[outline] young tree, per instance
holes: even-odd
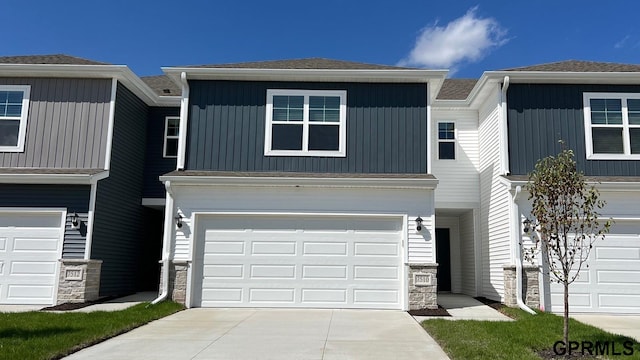
[[[533,263],[540,250],[548,265],[551,280],[564,285],[564,318],[563,339],[566,345],[569,340],[569,285],[577,278],[587,259],[595,241],[604,238],[611,225],[610,219],[603,222],[598,220],[599,212],[606,203],[599,199],[599,192],[592,186],[588,186],[582,173],[577,170],[573,151],[565,149],[556,156],[551,156],[538,161],[533,172],[529,173],[529,181],[525,187],[532,202],[531,220],[526,219],[525,232],[532,234],[533,245],[523,250],[525,259]],[[527,228],[535,231],[529,232]]]

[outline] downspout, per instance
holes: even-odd
[[[170,181],[166,181],[165,184],[166,193],[164,226],[162,256],[162,276],[161,293],[156,299],[151,302],[151,304],[155,304],[167,298],[169,291],[169,276],[170,250],[171,238],[173,234],[173,216],[174,200],[172,191]]]
[[[523,302],[522,295],[522,282],[523,274],[521,245],[519,240],[520,234],[519,207],[517,203],[517,199],[523,187],[517,185],[512,199],[511,210],[512,217],[511,236],[514,242],[514,247],[515,254],[513,254],[516,262],[516,301],[519,308],[531,314],[535,315],[536,313]]]
[[[501,107],[500,142],[500,164],[501,168],[500,171],[501,175],[506,175],[510,172],[509,167],[508,139],[507,111],[507,91],[509,87],[510,81],[509,76],[505,76],[503,82],[501,93]]]
[[[186,72],[182,72],[180,78],[182,85],[182,95],[180,113],[180,125],[178,145],[177,165],[176,170],[184,170],[185,165],[186,149],[187,121],[188,116],[189,96],[190,89],[188,84]]]

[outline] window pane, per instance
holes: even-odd
[[[640,154],[640,128],[631,128],[632,129],[629,129],[630,133],[631,153],[634,154]]]
[[[178,150],[178,139],[167,139],[166,142],[166,156],[177,156]]]
[[[593,152],[596,154],[623,154],[622,128],[592,128]]]
[[[302,150],[302,141],[303,125],[275,124],[272,127],[272,139],[271,150]]]
[[[445,123],[438,123],[438,139],[445,139],[449,140],[451,139],[455,139],[454,123],[447,122]]]
[[[168,119],[167,122],[167,136],[178,136],[179,134],[179,119]]]
[[[273,121],[303,121],[304,96],[273,96]]]
[[[22,104],[23,96],[23,92],[21,91],[7,91],[7,103],[10,104]]]
[[[335,151],[339,150],[339,126],[335,125],[310,125],[309,130],[309,150],[331,150]]]
[[[622,103],[621,99],[590,99],[592,123],[595,124],[622,124]]]
[[[627,101],[629,124],[634,125],[640,125],[640,99],[628,99]]]
[[[309,120],[317,122],[339,122],[340,97],[309,96],[309,101],[310,115]]]
[[[18,136],[20,121],[16,120],[2,120],[0,123],[0,146],[17,146],[18,142]]]
[[[439,159],[455,159],[455,142],[439,142],[438,145],[439,149],[438,150]]]

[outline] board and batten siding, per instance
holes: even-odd
[[[427,173],[427,84],[329,83],[230,81],[192,81],[190,83],[190,101],[186,164],[187,170],[321,172],[340,173]],[[346,157],[264,156],[266,95],[268,89],[347,90],[346,142]]]
[[[147,105],[121,84],[118,83],[113,133],[113,142],[109,177],[98,182],[91,257],[95,259],[103,260],[101,274],[101,283],[100,292],[101,296],[131,293],[136,290],[137,265],[142,239],[145,235],[143,219],[144,213],[141,204],[143,184],[143,175],[145,152],[146,124],[148,113]]]
[[[433,191],[429,190],[422,191],[394,189],[328,188],[289,187],[285,188],[217,186],[182,186],[173,184],[172,188],[175,196],[175,205],[178,211],[183,217],[183,227],[176,230],[173,252],[175,260],[191,260],[193,235],[193,212],[272,213],[303,214],[317,213],[330,214],[349,214],[367,216],[367,214],[407,214],[408,245],[402,246],[409,263],[435,263],[433,247],[434,241],[434,230],[432,221]],[[418,233],[415,228],[415,219],[418,215],[424,219],[422,232]],[[251,228],[251,220],[247,218],[247,228]]]
[[[90,192],[90,186],[86,185],[45,185],[23,184],[0,184],[0,207],[9,208],[57,208],[66,209],[67,213],[66,225],[63,244],[62,255],[63,258],[84,258],[86,239],[86,227],[88,216]],[[71,229],[70,218],[74,213],[78,214],[84,225],[77,229]]]
[[[436,208],[477,208],[480,200],[478,190],[480,186],[479,171],[478,124],[478,111],[462,110],[450,110],[437,108],[432,111],[432,173],[439,181],[435,194]],[[438,122],[453,122],[455,126],[456,146],[456,160],[438,160]]]
[[[500,182],[500,142],[498,142],[500,125],[500,89],[496,85],[494,93],[480,110],[479,114],[480,190],[481,205],[480,210],[480,228],[482,252],[482,286],[481,295],[494,300],[503,300],[504,294],[504,285],[503,266],[510,263],[511,244],[510,237],[510,196],[505,185]]]
[[[68,168],[104,168],[112,84],[111,79],[33,78],[0,78],[0,85],[31,85],[24,152],[0,152],[0,167]]]
[[[153,107],[149,109],[149,119],[147,123],[147,133],[146,150],[144,168],[144,183],[143,198],[160,198],[164,200],[165,196],[165,188],[158,177],[176,169],[176,158],[164,158],[164,151],[165,122],[166,116],[179,116],[180,108],[160,107]]]
[[[476,289],[476,279],[475,274],[476,270],[475,245],[475,224],[474,211],[472,210],[466,212],[459,217],[459,233],[461,245],[460,252],[461,276],[461,293],[471,296],[477,296]]]
[[[536,163],[539,159],[556,154],[562,150],[559,140],[563,140],[568,148],[574,151],[578,169],[588,176],[640,176],[640,161],[628,160],[587,160],[586,155],[583,99],[584,92],[640,93],[640,86],[618,85],[590,85],[546,84],[512,84],[508,90],[508,128],[510,163],[510,172],[514,175],[525,175],[534,169]]]

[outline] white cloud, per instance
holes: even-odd
[[[624,47],[627,41],[631,37],[628,35],[626,36],[614,44],[614,48],[619,49]]]
[[[503,45],[508,41],[506,37],[507,31],[501,27],[495,19],[478,17],[476,13],[477,6],[468,10],[465,15],[450,22],[445,26],[438,26],[438,22],[421,30],[414,47],[406,58],[400,61],[397,65],[404,66],[412,66],[428,68],[441,68],[453,70],[463,62],[476,62],[484,57],[492,50]]]

